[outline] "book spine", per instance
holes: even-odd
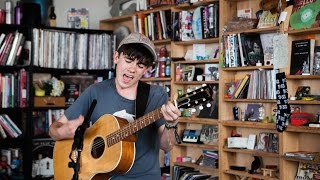
[[[17,137],[22,134],[22,132],[12,120],[7,114],[4,114],[3,116],[13,130],[16,132],[17,136]]]
[[[13,129],[11,129],[11,127],[6,120],[5,120],[3,115],[0,115],[0,125],[4,128],[11,138],[13,138],[17,137],[17,133],[16,135]]]
[[[7,138],[7,136],[3,127],[2,126],[0,122],[0,135],[3,139]]]

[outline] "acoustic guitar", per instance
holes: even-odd
[[[134,164],[135,154],[135,142],[136,138],[134,133],[163,117],[160,108],[157,109],[148,113],[131,123],[124,119],[108,114],[102,116],[91,126],[87,128],[84,135],[83,146],[80,158],[78,158],[78,151],[72,149],[73,139],[69,140],[63,140],[55,142],[53,154],[54,164],[54,179],[59,180],[72,180],[74,173],[74,169],[68,166],[72,158],[72,162],[79,160],[79,167],[78,180],[94,180],[111,178],[113,174],[123,174],[129,171]],[[176,102],[178,108],[191,108],[211,100],[212,92],[212,88],[209,86],[205,86],[181,96]]]

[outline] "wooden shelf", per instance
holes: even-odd
[[[153,41],[154,45],[159,45],[166,44],[170,44],[171,43],[171,39],[165,39],[163,40],[157,40]]]
[[[320,134],[320,128],[316,127],[300,126],[295,126],[289,125],[286,129],[285,131],[287,132],[302,133],[307,133]]]
[[[301,162],[311,164],[320,164],[320,162],[319,153],[318,156],[314,159],[316,160],[305,160],[294,158],[287,157],[283,156],[281,156],[284,160],[296,162]]]
[[[218,173],[219,170],[217,168],[209,167],[201,166],[194,163],[180,162],[174,162],[174,165],[182,166],[191,167],[199,170],[203,170],[212,171],[214,173]]]
[[[289,30],[286,32],[290,35],[306,35],[315,34],[320,32],[320,27],[316,27],[318,28],[311,28],[299,30]]]
[[[102,22],[103,23],[111,23],[116,22],[127,21],[131,20],[132,16],[133,15],[127,15],[125,16],[120,16],[107,19],[101,20],[100,23]]]
[[[316,79],[320,79],[320,75],[286,75],[286,78],[289,80],[297,80],[301,79],[301,80]]]
[[[150,9],[136,12],[131,15],[127,15],[115,17],[110,18],[101,20],[100,22],[105,23],[119,22],[124,21],[129,21],[133,18],[131,17],[139,13],[141,13],[148,14],[152,12],[157,12],[163,10],[163,11],[168,10],[170,10],[172,6],[161,6],[163,7],[158,7],[154,9]]]
[[[167,77],[159,78],[152,77],[148,78],[142,78],[141,81],[147,82],[151,82],[166,81],[171,81],[171,77]]]
[[[173,62],[176,64],[204,64],[215,63],[219,63],[219,59],[211,59],[209,60],[181,60]]]
[[[225,102],[244,102],[259,103],[276,103],[276,100],[270,99],[224,99]]]
[[[199,6],[203,6],[208,5],[214,3],[219,3],[219,0],[206,0],[197,2],[193,3],[189,3],[181,4],[176,5],[173,9],[177,10],[181,10],[192,9]]]
[[[228,32],[224,32],[224,35],[232,34],[245,33],[258,33],[263,34],[265,33],[276,32],[280,31],[280,27],[279,26],[275,26],[275,27],[268,28],[254,29],[243,30]]]
[[[179,117],[179,123],[190,123],[199,124],[203,124],[218,125],[219,122],[218,119],[201,118],[193,117]]]
[[[187,45],[200,44],[198,43],[202,44],[217,43],[219,43],[219,38],[209,38],[207,39],[200,39],[188,41],[173,41],[174,44],[179,45]]]
[[[174,84],[179,85],[195,85],[210,84],[219,84],[219,81],[178,81],[180,82],[175,81]]]
[[[225,170],[224,173],[228,174],[241,176],[243,177],[256,178],[266,180],[279,180],[279,178],[275,178],[267,176],[263,176],[262,174],[250,174],[247,172],[243,171],[229,170]]]
[[[203,149],[212,150],[218,150],[218,144],[209,145],[207,144],[188,143],[182,143],[180,144],[174,144],[177,146],[186,147],[190,147]]]
[[[223,151],[227,152],[240,153],[246,154],[250,154],[254,156],[258,156],[269,157],[279,158],[279,154],[277,153],[273,153],[261,151],[255,150],[241,149],[237,149],[223,148]]]
[[[289,104],[295,104],[300,105],[298,104],[303,105],[320,105],[320,101],[312,100],[313,101],[299,100],[289,100]]]
[[[266,123],[256,122],[242,121],[228,120],[220,121],[220,122],[223,126],[236,127],[244,127],[248,128],[263,129],[276,130],[276,124],[272,123]]]
[[[225,68],[221,68],[225,71],[245,71],[254,70],[263,69],[267,70],[269,69],[273,69],[273,66],[246,66],[242,67],[235,67]]]

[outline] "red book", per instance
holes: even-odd
[[[27,106],[27,74],[25,70],[26,69],[21,69],[20,72],[19,76],[20,80],[20,84],[19,91],[20,91],[19,96],[20,94],[19,100],[19,104],[21,108],[23,108]]]

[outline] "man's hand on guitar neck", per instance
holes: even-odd
[[[174,121],[176,121],[181,114],[180,110],[171,102],[170,101],[166,104],[162,105],[161,109],[161,113],[162,113],[165,120],[169,123],[174,123]]]
[[[49,130],[49,134],[53,140],[55,140],[70,139],[74,138],[75,132],[78,127],[83,123],[84,119],[85,118],[81,115],[76,119],[68,121],[68,120],[64,114],[59,120],[52,123]]]

